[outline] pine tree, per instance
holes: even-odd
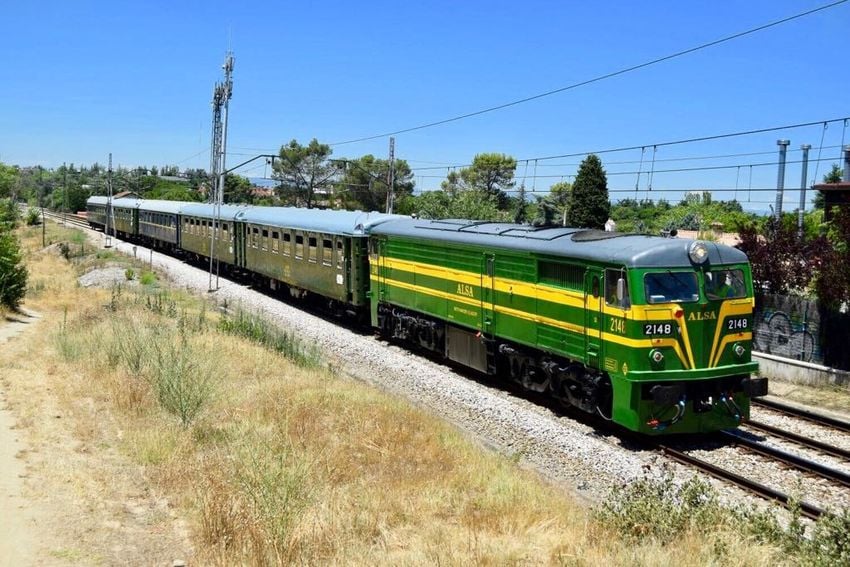
[[[610,214],[610,203],[608,198],[607,179],[605,171],[598,156],[591,154],[582,161],[571,190],[571,197],[567,213],[567,225],[573,227],[591,228],[602,229]]]

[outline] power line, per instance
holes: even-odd
[[[548,156],[540,156],[518,159],[517,162],[540,160],[540,161],[565,158],[586,156],[590,154],[603,154],[662,147],[736,137],[806,127],[816,125],[823,125],[850,120],[850,116],[831,119],[741,131],[676,140],[588,151],[577,152]],[[739,154],[728,154],[724,156],[709,156],[705,158],[670,158],[666,160],[656,159],[656,162],[663,161],[672,161],[694,159],[706,159],[728,157],[734,157]],[[445,169],[441,167],[423,167],[421,168],[412,168],[411,171],[420,171],[428,169]],[[776,152],[754,152],[740,155],[765,155]],[[471,167],[472,163],[460,164],[450,167],[455,168]],[[837,146],[821,146],[825,148],[833,148]],[[609,162],[613,163],[630,163],[628,162]]]
[[[831,9],[848,1],[839,0],[834,2],[778,20],[715,40],[642,63],[549,91],[480,110],[412,127],[384,133],[328,144],[335,146],[372,140],[428,128],[500,110],[591,84],[631,72],[673,59],[765,30],[824,10]]]

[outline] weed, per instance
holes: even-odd
[[[643,478],[625,487],[617,487],[596,513],[600,520],[628,538],[638,540],[648,538],[667,543],[689,530],[708,530],[707,534],[719,523],[723,523],[724,513],[711,486],[695,477],[680,485],[676,485],[671,474],[665,473],[660,480]]]
[[[82,346],[77,339],[77,335],[69,332],[68,325],[68,309],[66,305],[63,310],[63,318],[55,337],[55,343],[58,352],[62,359],[69,361],[74,361],[78,359],[82,356]]]
[[[125,271],[125,279],[129,281],[132,281],[135,277],[135,271],[131,268],[127,268]]]
[[[199,414],[212,395],[213,387],[209,374],[200,362],[203,356],[192,347],[185,334],[181,334],[178,340],[159,340],[151,341],[151,358],[153,366],[152,382],[160,405],[167,411],[177,416],[184,427],[188,426]]]
[[[139,280],[142,285],[149,286],[153,286],[157,281],[156,275],[150,271],[144,271],[140,276]]]
[[[241,309],[233,316],[226,316],[220,319],[218,327],[221,331],[246,338],[260,344],[277,352],[303,367],[315,367],[319,365],[320,359],[316,348],[304,344],[295,333],[280,329],[258,315],[247,313]]]

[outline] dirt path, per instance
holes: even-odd
[[[36,563],[38,540],[37,534],[39,514],[32,502],[25,497],[24,480],[26,476],[26,467],[22,457],[25,453],[25,445],[18,436],[17,421],[8,406],[7,387],[4,380],[0,380],[0,565],[30,565]],[[36,313],[11,314],[0,322],[0,347],[38,321],[39,317]]]

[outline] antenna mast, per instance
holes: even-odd
[[[223,197],[226,169],[226,144],[229,107],[229,101],[232,96],[232,73],[234,66],[234,59],[232,51],[228,51],[222,67],[225,73],[225,79],[223,83],[216,83],[213,96],[213,123],[210,180],[211,178],[210,198],[209,202],[214,206],[214,221],[210,233],[210,258],[209,291],[214,291],[218,289],[219,269],[217,240],[220,227],[221,208],[223,201]],[[213,269],[215,265],[215,286],[213,286]]]

